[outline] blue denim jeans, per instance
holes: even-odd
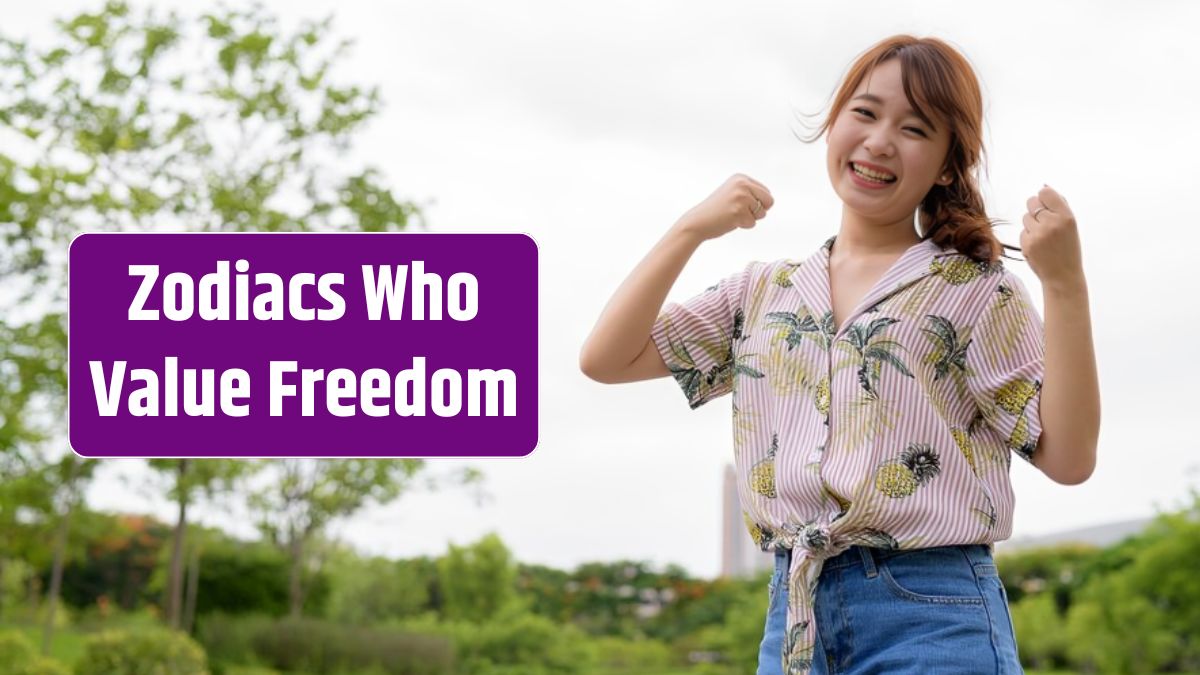
[[[987,545],[965,545],[894,551],[855,546],[825,562],[820,578],[814,607],[818,627],[811,674],[949,674],[958,675],[1022,673],[1006,595]],[[757,675],[781,675],[788,594],[786,579],[792,551],[784,549],[776,552],[774,573],[769,584],[769,607],[758,662]]]

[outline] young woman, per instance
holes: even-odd
[[[1059,483],[1079,484],[1092,474],[1101,415],[1087,294],[1075,219],[1064,198],[1047,186],[1027,201],[1019,247],[1042,285],[1046,318],[1044,326],[1022,282],[999,259],[1004,246],[994,235],[975,179],[982,149],[982,99],[970,63],[942,40],[895,35],[864,52],[850,69],[817,136],[826,135],[828,176],[843,205],[839,232],[804,261],[753,262],[685,303],[662,305],[672,284],[698,245],[763,219],[775,201],[764,184],[737,174],[677,221],[617,290],[582,349],[581,370],[595,381],[618,384],[673,375],[693,408],[732,392],[734,452],[746,525],[758,546],[777,555],[758,673],[1021,673],[1007,602],[990,545],[1011,535],[1014,497],[1008,474],[1013,452]]]

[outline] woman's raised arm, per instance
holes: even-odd
[[[673,284],[700,244],[738,228],[752,228],[774,203],[770,193],[762,184],[741,174],[735,174],[706,199],[681,217],[638,264],[616,291],[606,306],[580,352],[580,369],[591,379],[604,383],[632,382],[666,376],[670,372],[651,340],[651,330]]]

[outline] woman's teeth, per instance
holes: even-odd
[[[852,170],[861,177],[872,182],[885,183],[890,183],[895,181],[897,177],[886,174],[879,173],[851,163]]]

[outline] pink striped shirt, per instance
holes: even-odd
[[[784,672],[807,672],[815,637],[812,603],[823,562],[854,545],[906,549],[965,544],[989,544],[1011,535],[1014,496],[1009,478],[1010,450],[1030,462],[1041,431],[1039,404],[1044,367],[1043,325],[1022,282],[1000,263],[983,265],[927,240],[910,247],[866,294],[840,328],[833,326],[828,269],[832,238],[806,261],[754,262],[683,304],[667,303],[652,328],[653,341],[693,408],[732,392],[734,454],[744,518],[751,537],[763,549],[792,548]]]

